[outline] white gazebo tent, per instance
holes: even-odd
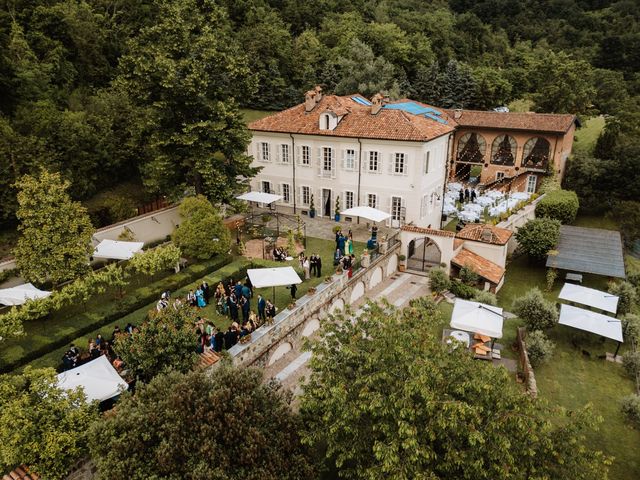
[[[30,283],[25,284],[5,289],[0,289],[0,304],[7,305],[19,305],[23,304],[28,300],[34,300],[44,298],[49,296],[52,292],[40,290]]]
[[[612,317],[588,310],[576,307],[570,305],[562,304],[560,312],[559,324],[565,325],[593,333],[608,338],[612,339],[618,342],[618,347],[614,355],[615,359],[620,345],[623,341],[622,325],[620,320]]]
[[[285,286],[302,283],[302,281],[292,266],[287,267],[279,267],[255,269],[248,269],[247,274],[254,288],[260,288],[273,287],[273,292],[272,301],[275,301],[275,286]]]
[[[95,258],[108,259],[127,260],[133,257],[137,253],[141,251],[144,245],[144,242],[135,242],[117,241],[105,239],[100,242],[96,247],[93,256]]]
[[[240,195],[236,197],[237,199],[252,202],[260,203],[268,205],[279,200],[283,198],[281,195],[272,194],[263,192],[252,191],[247,193]]]
[[[611,313],[616,314],[619,297],[605,292],[569,283],[565,283],[559,295],[559,299],[577,303],[602,310]]]
[[[374,222],[378,222],[383,221],[391,217],[391,215],[381,210],[366,206],[359,206],[357,207],[350,208],[341,212],[342,215],[347,216],[352,216],[364,218],[370,220]]]
[[[73,390],[78,387],[83,387],[88,402],[96,400],[101,402],[117,396],[128,389],[128,385],[121,377],[105,356],[101,356],[96,359],[70,370],[64,372],[57,375],[58,387],[65,390]]]
[[[457,298],[455,301],[451,319],[450,326],[460,330],[482,334],[492,338],[492,349],[495,338],[501,338],[503,326],[503,309],[501,308],[477,302],[470,301]]]

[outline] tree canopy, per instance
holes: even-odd
[[[209,372],[200,371],[183,374],[175,372],[155,377],[149,384],[138,386],[135,396],[125,394],[114,412],[92,427],[90,432],[92,457],[96,463],[101,477],[108,480],[160,478],[181,479],[200,479],[259,480],[269,478],[288,480],[314,478],[307,454],[298,437],[299,418],[289,410],[288,399],[275,383],[263,384],[261,371],[223,367]]]
[[[558,478],[605,479],[608,459],[588,447],[583,436],[591,430],[594,418],[588,409],[567,412],[554,410],[541,401],[531,399],[514,384],[505,370],[474,360],[466,350],[441,343],[432,332],[438,321],[437,307],[431,301],[421,301],[401,311],[387,304],[370,303],[356,321],[349,321],[350,313],[341,313],[323,323],[320,340],[312,343],[311,375],[302,395],[301,408],[307,427],[303,437],[305,442],[322,450],[327,462],[335,465],[341,478],[356,479],[418,479],[445,478],[468,479],[505,479]]]

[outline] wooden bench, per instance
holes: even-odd
[[[568,281],[572,281],[580,283],[582,283],[583,278],[582,274],[574,273],[567,273],[565,277],[566,280]]]

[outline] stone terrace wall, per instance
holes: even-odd
[[[509,239],[507,254],[511,255],[518,245],[515,235],[518,229],[530,220],[535,219],[535,207],[544,196],[543,194],[532,202],[524,207],[523,209],[513,214],[507,219],[497,224],[498,227],[512,231],[515,234]]]

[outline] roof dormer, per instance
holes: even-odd
[[[337,126],[339,121],[339,117],[334,114],[334,113],[330,111],[326,111],[320,114],[319,121],[319,130],[334,130]]]

